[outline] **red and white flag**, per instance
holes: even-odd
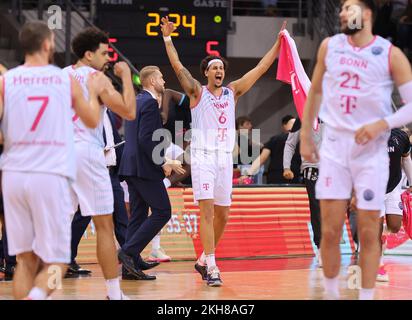
[[[290,37],[289,33],[285,28],[282,32],[277,74],[277,80],[283,81],[291,85],[293,97],[297,112],[300,119],[302,119],[304,107],[311,83],[310,80],[306,74],[300,59],[296,45],[294,40]]]

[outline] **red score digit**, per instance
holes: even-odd
[[[206,46],[206,51],[208,55],[213,55],[220,56],[220,52],[216,50],[212,50],[214,49],[211,47],[219,45],[219,42],[217,41],[207,41]]]
[[[113,48],[109,46],[109,53],[113,53],[113,54],[110,58],[110,62],[116,62],[118,59],[118,55],[114,50]],[[112,43],[117,43],[117,38],[109,38],[109,44]]]

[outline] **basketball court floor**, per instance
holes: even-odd
[[[157,300],[274,300],[282,299],[291,300],[315,300],[322,299],[322,270],[318,268],[313,257],[284,258],[252,260],[232,260],[218,261],[224,283],[221,288],[210,288],[201,280],[200,276],[193,268],[194,262],[190,261],[164,263],[148,272],[157,276],[157,281],[121,281],[122,290],[132,299]],[[385,264],[391,280],[387,283],[377,283],[375,298],[381,300],[412,300],[412,256],[385,256]],[[53,300],[89,300],[104,299],[106,290],[103,277],[98,264],[81,265],[92,270],[92,275],[87,277],[64,279],[62,289],[57,290],[53,295]],[[340,280],[341,294],[343,299],[353,300],[357,299],[358,290],[348,288],[348,267],[354,264],[356,257],[348,255],[344,255],[342,261],[342,266]],[[12,299],[12,283],[0,281],[0,300],[7,300]]]

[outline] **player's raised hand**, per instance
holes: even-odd
[[[124,76],[132,77],[131,76],[131,72],[130,68],[126,62],[121,61],[121,62],[116,63],[114,66],[114,73],[117,77],[121,78]]]
[[[169,36],[176,30],[176,25],[175,27],[174,23],[169,21],[168,16],[161,18],[161,30],[164,37],[168,37]]]
[[[355,139],[356,143],[363,145],[367,143],[371,140],[375,139],[378,135],[384,131],[389,129],[387,122],[384,120],[379,120],[375,122],[367,125],[365,125],[358,129],[355,134]]]

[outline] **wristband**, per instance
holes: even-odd
[[[164,36],[163,38],[164,42],[168,42],[172,40],[171,37],[172,36],[165,36],[167,37]]]

